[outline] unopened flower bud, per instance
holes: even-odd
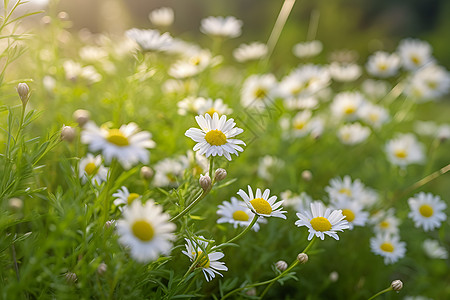
[[[312,176],[312,172],[308,170],[304,170],[301,174],[302,179],[305,181],[309,181],[311,180],[313,175]]]
[[[285,261],[281,260],[279,261],[275,264],[275,265],[278,270],[282,272],[286,270],[288,266],[288,265]]]
[[[251,296],[256,296],[256,290],[255,288],[252,288],[248,289],[245,293],[246,295]]]
[[[107,222],[106,220],[105,226],[106,228],[110,228],[110,227],[114,226],[115,222],[115,220],[108,220]]]
[[[402,281],[398,280],[394,280],[391,284],[392,289],[395,291],[400,291],[402,289],[403,285]]]
[[[143,166],[140,171],[140,175],[143,179],[148,180],[152,178],[154,174],[154,172],[151,168],[147,166]]]
[[[206,191],[210,188],[211,184],[211,179],[208,175],[202,176],[204,175],[200,175],[199,183],[203,190]]]
[[[66,282],[72,284],[76,282],[77,280],[77,275],[75,273],[71,272],[66,272],[68,273],[65,273]]]
[[[69,14],[67,12],[63,11],[59,12],[57,16],[60,20],[65,21],[67,21],[69,18]]]
[[[83,127],[90,119],[90,115],[89,111],[81,109],[78,109],[73,113],[73,117],[80,127]]]
[[[330,273],[329,278],[331,282],[336,282],[338,280],[339,276],[339,274],[335,271],[334,271]]]
[[[63,126],[62,130],[61,131],[61,140],[64,140],[70,143],[71,142],[73,141],[76,135],[76,132],[74,128],[70,126]]]
[[[218,168],[215,172],[215,181],[219,182],[220,181],[226,178],[227,174],[227,171],[226,170],[222,168]]]
[[[8,200],[9,206],[12,210],[18,210],[22,209],[23,205],[23,201],[19,198],[12,198]]]
[[[25,83],[19,83],[17,86],[17,92],[22,102],[23,106],[26,106],[27,103],[29,98],[29,86]]]
[[[103,263],[100,263],[97,269],[97,273],[100,275],[103,275],[107,270],[107,266],[106,264],[102,262]]]
[[[305,253],[299,253],[297,257],[297,259],[300,263],[301,264],[305,264],[308,260],[308,255]]]

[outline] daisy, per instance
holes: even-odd
[[[411,210],[408,215],[412,219],[414,220],[416,227],[422,227],[426,231],[432,230],[441,226],[441,222],[445,221],[447,217],[444,211],[447,206],[445,202],[441,200],[441,199],[438,195],[434,196],[433,194],[421,192],[408,199],[408,203]]]
[[[81,78],[88,82],[90,84],[92,84],[101,81],[102,77],[96,70],[93,66],[82,66],[78,63],[71,60],[68,60],[63,63],[63,67],[65,71],[66,75],[66,78],[71,81],[76,81]]]
[[[157,187],[178,187],[179,182],[183,175],[185,170],[188,166],[189,162],[188,162],[186,157],[182,156],[176,158],[167,158],[157,162],[154,166],[155,174],[153,180],[153,184]]]
[[[354,63],[344,64],[334,62],[329,65],[328,69],[331,76],[335,81],[344,82],[351,82],[356,80],[361,76],[362,72],[362,70],[360,66]]]
[[[299,58],[306,58],[313,57],[317,55],[321,52],[323,48],[323,44],[319,41],[318,40],[315,40],[311,41],[298,43],[294,45],[292,51],[295,56]]]
[[[404,167],[410,164],[417,163],[422,163],[425,158],[424,154],[423,145],[417,141],[414,135],[410,134],[400,134],[395,139],[389,140],[386,144],[385,149],[388,159],[391,163],[399,166]]]
[[[435,259],[447,259],[448,257],[448,252],[444,247],[440,246],[438,241],[436,240],[432,240],[428,239],[423,242],[423,248],[428,257]]]
[[[361,119],[368,124],[374,127],[375,128],[379,128],[389,120],[389,115],[388,111],[384,107],[373,104],[369,102],[365,102],[361,107],[358,114]]]
[[[369,74],[378,77],[383,77],[383,78],[392,76],[396,75],[400,66],[400,58],[396,53],[391,54],[381,51],[379,51],[370,56],[366,65],[366,68]]]
[[[402,61],[402,64],[405,69],[411,71],[416,70],[421,67],[433,60],[431,53],[432,49],[429,43],[416,39],[409,39],[402,40],[399,45],[397,50]]]
[[[260,216],[265,217],[272,217],[270,216],[286,219],[285,215],[286,211],[282,211],[282,206],[283,201],[278,201],[276,204],[277,196],[273,196],[269,197],[270,193],[270,189],[266,189],[262,194],[261,189],[257,188],[254,196],[252,189],[249,185],[248,187],[248,195],[244,190],[240,189],[237,194],[243,199],[250,210],[254,213]]]
[[[289,129],[291,136],[298,138],[305,136],[310,133],[311,127],[310,129],[310,124],[312,117],[312,112],[308,110],[303,110],[305,111],[298,112],[291,121],[287,119],[284,118],[280,120],[280,124],[281,126],[284,130],[286,133]]]
[[[108,169],[102,165],[102,159],[101,155],[95,156],[89,153],[88,153],[85,158],[82,158],[79,163],[78,170],[79,174],[79,178],[81,178],[83,184],[87,182],[90,178],[92,184],[100,185],[103,182],[107,180]]]
[[[279,158],[273,156],[267,155],[259,159],[259,162],[257,172],[258,177],[259,177],[268,181],[272,181],[277,172],[282,169],[284,165],[284,161]]]
[[[244,81],[241,92],[241,102],[242,106],[246,108],[249,107],[257,109],[262,110],[266,109],[266,107],[271,106],[276,94],[276,90],[277,82],[275,76],[271,74],[265,74],[263,75],[253,75],[249,77]]]
[[[366,101],[362,94],[358,92],[341,92],[334,97],[333,101],[330,106],[331,111],[334,116],[338,118],[344,118],[348,120],[354,120],[358,118],[359,109]]]
[[[258,60],[262,58],[267,55],[268,50],[267,45],[259,42],[252,42],[254,43],[246,44],[242,44],[237,48],[233,51],[233,57],[239,62],[245,62],[254,60]]]
[[[340,200],[340,197],[344,196],[350,199],[354,200],[358,199],[364,190],[364,184],[358,179],[352,180],[350,176],[347,175],[342,178],[338,177],[331,179],[329,183],[329,186],[325,187],[325,192],[326,190],[332,203],[336,200]]]
[[[174,12],[172,8],[168,7],[161,7],[150,12],[148,17],[152,24],[156,26],[165,27],[169,26],[173,23],[174,19]]]
[[[202,115],[195,117],[196,120],[201,129],[191,128],[186,131],[185,135],[191,138],[197,143],[192,150],[199,151],[199,153],[207,157],[212,156],[224,156],[231,162],[231,158],[230,154],[234,154],[238,155],[238,151],[242,152],[244,150],[238,144],[245,145],[245,144],[242,140],[232,138],[243,132],[243,129],[235,127],[234,119],[227,120],[227,116],[223,115],[219,118],[218,114],[214,113],[212,118],[209,114]]]
[[[214,60],[209,50],[202,50],[195,52],[188,55],[183,59],[176,62],[169,68],[168,73],[171,76],[177,79],[182,79],[195,76],[203,71],[208,67],[213,64]]]
[[[248,227],[254,218],[254,214],[247,208],[245,202],[241,201],[234,197],[231,197],[231,202],[223,201],[221,205],[219,205],[217,213],[220,217],[217,221],[217,223],[228,223],[233,224],[234,228],[236,228],[239,226]],[[262,218],[258,218],[256,222],[252,228],[255,232],[259,231],[260,227],[259,223],[264,223],[268,220]]]
[[[119,189],[112,196],[117,198],[113,202],[115,206],[120,207],[126,206],[132,204],[134,200],[138,200],[141,201],[142,196],[136,193],[130,193],[127,187],[123,186]]]
[[[133,40],[145,51],[164,51],[170,48],[173,40],[169,33],[162,34],[157,30],[143,30],[134,28],[126,31],[126,36]]]
[[[353,145],[358,144],[366,140],[372,131],[367,127],[361,125],[360,123],[356,122],[357,123],[347,124],[340,127],[337,133],[337,135],[342,144]]]
[[[450,88],[450,74],[444,67],[432,64],[430,64],[421,68],[413,74],[408,85],[405,90],[406,95],[418,98],[423,101],[435,99],[447,94]]]
[[[293,208],[295,211],[300,212],[306,211],[309,208],[311,203],[322,202],[318,200],[314,200],[311,196],[304,192],[300,193],[300,195],[293,194],[290,190],[283,192],[280,195],[284,202],[283,201],[284,206],[288,206]]]
[[[214,100],[210,98],[204,99],[206,98],[200,98],[204,100],[202,101],[197,100],[200,102],[196,105],[198,108],[196,112],[199,115],[209,114],[211,116],[215,115],[213,114],[218,112],[219,116],[229,114],[233,112],[233,110],[229,108],[227,104],[224,104],[222,99],[216,99]]]
[[[197,268],[201,268],[204,274],[207,281],[209,281],[215,278],[215,273],[223,277],[223,275],[217,271],[228,271],[228,269],[223,262],[219,262],[218,260],[224,257],[224,253],[220,252],[202,253],[208,246],[208,242],[204,241],[204,237],[200,235],[194,244],[191,240],[185,238],[186,242],[185,246],[187,251],[182,251],[182,253],[189,257],[191,262],[198,260]],[[210,251],[214,251],[214,247],[213,249]]]
[[[380,211],[371,216],[370,221],[373,225],[373,229],[375,233],[380,234],[390,234],[397,235],[399,232],[399,227],[400,221],[395,215],[395,210],[392,208],[386,211]]]
[[[237,37],[241,35],[241,29],[243,22],[239,20],[232,16],[223,17],[219,16],[220,17],[215,17],[209,16],[211,17],[206,18],[201,21],[201,26],[200,31],[205,34],[212,36],[227,38],[233,38]]]
[[[149,160],[149,151],[145,148],[153,148],[156,144],[151,138],[151,134],[146,131],[139,131],[138,126],[134,123],[130,123],[126,125],[122,125],[119,129],[110,129],[103,126],[99,128],[94,122],[89,122],[84,125],[81,135],[81,141],[86,144],[89,144],[89,149],[92,151],[99,151],[101,150],[106,163],[110,163],[113,158],[117,158],[124,169],[128,169],[135,164],[139,162],[147,164]]]
[[[342,214],[346,217],[344,219],[348,221],[349,229],[352,230],[356,226],[364,226],[368,220],[369,213],[364,211],[363,210],[363,205],[353,200],[351,200],[346,197],[340,196],[337,200],[333,202],[332,207],[336,209],[342,210]]]
[[[338,231],[342,231],[349,228],[348,222],[343,214],[341,210],[332,210],[328,207],[324,212],[325,206],[320,202],[310,203],[311,212],[307,210],[300,212],[296,214],[299,219],[294,223],[299,227],[304,226],[308,227],[309,235],[308,240],[312,239],[314,235],[318,237],[322,240],[324,240],[324,234],[334,238],[334,239],[339,240],[339,237],[336,232]]]
[[[370,98],[371,99],[377,100],[387,95],[389,88],[389,84],[385,81],[379,80],[367,79],[362,82],[361,87],[362,90],[366,97]]]
[[[122,219],[117,222],[117,231],[119,235],[119,242],[130,248],[132,257],[137,261],[144,263],[158,258],[162,254],[168,255],[172,248],[172,241],[176,238],[173,233],[176,228],[175,224],[168,222],[170,216],[162,211],[162,206],[155,204],[153,200],[148,200],[144,205],[139,201],[134,201],[124,210]]]
[[[405,257],[406,247],[406,242],[401,242],[398,235],[384,234],[377,234],[376,236],[370,239],[370,244],[372,252],[376,254],[384,257],[384,263],[387,264],[395,263],[399,259]]]

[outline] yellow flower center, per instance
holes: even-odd
[[[195,176],[198,176],[203,173],[203,170],[200,165],[196,164],[193,168],[192,170],[192,174]]]
[[[350,189],[346,188],[343,188],[339,190],[339,193],[344,194],[346,194],[348,196],[352,196],[352,193]]]
[[[314,230],[324,232],[322,231],[327,231],[331,229],[332,227],[332,226],[328,219],[324,217],[314,217],[310,222]]]
[[[154,230],[151,224],[150,224],[145,220],[138,220],[133,223],[132,227],[132,231],[135,237],[136,237],[142,241],[146,242],[151,241],[154,235]]]
[[[388,66],[386,64],[382,63],[380,63],[379,65],[378,63],[378,68],[382,71],[383,71],[387,70]]]
[[[128,197],[127,198],[127,202],[129,206],[135,199],[136,199],[140,197],[140,195],[136,193],[130,193]]]
[[[238,210],[234,212],[233,215],[232,214],[234,220],[239,221],[248,221],[249,217],[247,213],[241,210]]]
[[[380,222],[379,226],[384,229],[385,229],[389,228],[390,224],[388,221],[384,221]]]
[[[415,55],[413,55],[411,56],[411,60],[415,65],[419,65],[421,61],[419,56]]]
[[[432,216],[434,211],[433,212],[433,208],[430,205],[426,204],[422,204],[419,209],[419,213],[424,217],[428,218]]]
[[[203,257],[202,255],[202,251],[198,251],[197,253],[193,252],[192,251],[192,255],[196,258],[202,256],[201,258],[200,258],[198,262],[197,267],[205,268],[209,268],[210,266],[210,261],[208,255],[204,255]]]
[[[206,113],[210,115],[212,117],[214,114],[215,113],[219,114],[219,112],[215,109],[213,107],[209,109]]]
[[[428,87],[433,90],[437,89],[438,85],[438,83],[433,81],[428,81],[427,84]]]
[[[385,252],[392,252],[394,251],[394,247],[391,243],[387,242],[384,243],[380,245],[380,249],[384,251]]]
[[[262,88],[258,88],[255,92],[254,94],[257,99],[261,99],[266,97],[267,95],[267,90]]]
[[[89,163],[85,166],[84,171],[88,174],[86,175],[90,176],[96,173],[97,169],[97,165],[96,167],[95,163],[91,162]]]
[[[344,109],[344,113],[347,114],[351,114],[355,112],[356,110],[357,109],[353,106],[348,106]]]
[[[376,113],[370,113],[369,115],[369,119],[373,122],[375,122],[379,119],[379,115]]]
[[[201,61],[200,57],[192,57],[191,59],[190,57],[190,62],[191,64],[196,66],[200,65]]]
[[[296,96],[297,95],[298,95],[303,91],[305,87],[301,86],[298,86],[291,90],[292,95]]]
[[[129,142],[127,137],[125,137],[123,133],[118,129],[110,129],[108,132],[108,134],[106,139],[107,141],[120,147],[127,146],[129,145]]]
[[[207,133],[206,132],[205,139],[210,145],[219,146],[223,145],[227,143],[227,139],[224,133],[223,133],[219,130],[215,129],[217,130],[212,130]]]
[[[352,210],[348,209],[344,209],[343,208],[342,213],[346,218],[346,219],[348,222],[352,222],[355,218],[355,215]]]
[[[394,150],[394,155],[398,158],[403,159],[407,157],[407,151],[404,149],[398,149]]]
[[[261,198],[256,198],[250,201],[250,202],[254,209],[258,214],[270,215],[272,211],[272,207],[271,206],[265,199]]]
[[[294,123],[293,127],[298,130],[302,130],[305,127],[306,123],[307,122],[298,121]]]

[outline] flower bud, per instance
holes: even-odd
[[[12,198],[8,200],[9,206],[12,210],[21,210],[23,206],[23,201],[19,198]]]
[[[70,143],[71,142],[73,141],[76,135],[76,132],[74,128],[70,126],[63,126],[62,130],[61,131],[61,140],[64,140]]]
[[[200,175],[199,183],[203,190],[206,191],[210,188],[211,184],[211,179],[208,175],[202,176],[204,175]]]
[[[19,83],[17,86],[17,92],[22,102],[23,106],[26,106],[27,103],[29,98],[29,86],[25,83]]]
[[[305,264],[308,260],[308,255],[305,253],[299,253],[297,257],[297,259],[300,263],[301,264]]]
[[[279,261],[275,264],[275,265],[278,270],[282,272],[286,270],[288,266],[288,265],[285,261],[281,260]]]
[[[301,174],[302,179],[305,181],[309,181],[311,180],[313,175],[312,175],[311,171],[307,170],[304,170]]]
[[[73,113],[73,117],[80,127],[83,127],[90,119],[90,115],[89,111],[81,109],[78,109]]]
[[[339,274],[335,271],[334,271],[330,273],[329,278],[331,282],[336,282],[339,278]]]
[[[154,172],[151,168],[147,166],[143,166],[140,171],[140,174],[141,178],[146,179],[144,180],[149,180],[153,177],[154,173]]]
[[[226,178],[227,174],[227,171],[226,170],[222,168],[218,168],[215,172],[215,181],[219,182],[220,181]]]
[[[75,273],[71,272],[66,272],[68,273],[65,273],[66,282],[72,284],[76,282],[77,280],[77,275]]]
[[[395,291],[400,291],[402,289],[403,285],[402,281],[398,280],[394,280],[391,284],[392,289]]]
[[[97,273],[100,275],[103,275],[107,270],[107,265],[103,262],[101,263],[100,263],[97,269]]]
[[[251,288],[247,290],[246,290],[245,294],[249,296],[256,296],[256,290],[255,288]]]
[[[107,222],[106,220],[105,227],[108,228],[115,226],[115,220],[108,220]]]

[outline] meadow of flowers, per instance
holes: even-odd
[[[313,27],[307,40],[292,40],[290,63],[273,64],[274,49],[295,1],[285,1],[268,41],[234,42],[245,30],[245,22],[232,16],[208,16],[198,21],[203,43],[175,36],[169,28],[177,20],[173,9],[165,7],[149,12],[148,28],[130,28],[120,36],[70,30],[70,16],[53,8],[38,14],[40,21],[32,28],[23,26],[34,13],[19,13],[24,1],[4,1],[0,19],[0,265],[0,299],[354,299],[450,299],[449,225],[450,169],[450,108],[448,100],[450,74],[433,54],[433,44],[413,37],[399,40],[393,49],[380,49],[364,57],[351,50],[328,49],[326,41],[316,40]]]

